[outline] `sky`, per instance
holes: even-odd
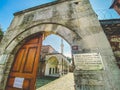
[[[0,0],[0,24],[3,31],[5,32],[9,26],[14,16],[12,15],[16,12],[29,8],[39,5],[54,1],[56,0]],[[120,17],[113,9],[109,9],[110,6],[112,2],[112,0],[90,0],[90,2],[94,10],[98,15],[98,18],[101,19],[107,19],[116,18],[120,18]],[[46,45],[46,44],[50,44],[54,46],[55,49],[60,52],[60,44],[61,38],[55,35],[50,35],[52,36],[48,36],[43,43]],[[70,54],[71,50],[70,49],[69,43],[68,45],[64,40],[64,53],[67,54],[65,55]],[[53,41],[56,42],[56,43],[53,43]],[[55,44],[57,43],[57,45]]]
[[[6,31],[10,24],[13,18],[13,14],[16,12],[32,7],[46,3],[51,2],[56,0],[0,0],[0,24],[2,28],[3,31]],[[97,16],[102,16],[98,18],[101,19],[108,17],[109,18],[119,17],[118,16],[118,15],[114,10],[110,10],[109,8],[112,2],[112,0],[90,0],[92,6],[95,11],[100,15]]]

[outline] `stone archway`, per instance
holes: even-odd
[[[57,75],[58,73],[58,66],[59,62],[58,59],[54,56],[50,57],[46,62],[46,66],[45,75],[46,75],[49,76],[47,75],[54,76],[59,76]],[[48,74],[48,72],[49,72],[49,73]]]
[[[7,75],[3,77],[4,81],[3,83],[6,83],[7,82],[7,78],[9,74],[10,69],[13,62],[16,54],[19,49],[28,39],[26,38],[31,37],[32,37],[37,34],[37,35],[45,33],[44,35],[47,36],[45,35],[54,34],[52,33],[57,34],[66,40],[70,43],[72,43],[73,39],[76,38],[77,34],[75,33],[71,30],[61,25],[57,24],[50,24],[46,23],[48,24],[40,24],[39,26],[39,24],[35,26],[33,26],[30,28],[25,30],[24,32],[20,33],[18,34],[20,35],[15,35],[12,40],[7,41],[9,42],[6,46],[5,48],[4,46],[5,50],[6,52],[7,50],[6,54],[5,53],[3,50],[4,54],[2,55],[6,55],[8,56],[8,58],[6,58],[7,60],[6,59],[7,63],[5,65]],[[53,28],[43,29],[43,28],[47,27],[45,26],[49,27],[53,26],[52,27],[56,26],[56,30],[55,27],[53,32],[52,29]],[[64,37],[66,35],[69,37]],[[10,34],[9,32],[8,34]],[[4,38],[6,38],[5,36]],[[32,33],[29,33],[30,32]],[[68,33],[65,33],[66,32]],[[68,34],[70,35],[67,35]]]
[[[120,86],[120,72],[115,62],[115,59],[110,45],[101,27],[96,15],[92,9],[89,0],[59,0],[48,4],[35,7],[22,11],[18,12],[14,14],[15,16],[11,24],[3,38],[0,45],[0,90],[4,90],[4,88],[6,84],[6,82],[10,69],[12,63],[16,52],[23,42],[20,42],[26,39],[28,37],[36,33],[44,32],[48,32],[58,34],[66,40],[71,46],[72,47],[77,46],[77,47],[76,51],[75,49],[72,50],[72,54],[89,53],[100,53],[102,58],[103,63],[105,67],[105,70],[99,71],[84,71],[76,70],[76,68],[74,72],[75,80],[75,84],[76,90],[78,90],[83,87],[98,90],[119,90]],[[94,86],[92,83],[92,88],[90,83],[85,83],[83,82],[87,80],[90,82],[94,83]],[[87,78],[80,76],[85,74]],[[102,85],[99,83],[103,83]]]

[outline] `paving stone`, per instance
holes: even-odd
[[[37,89],[38,90],[75,90],[74,87],[74,78],[73,73],[68,73],[68,74],[50,83]]]

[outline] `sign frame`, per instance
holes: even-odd
[[[76,70],[105,70],[101,55],[99,54],[101,53],[84,53],[80,54],[73,54],[75,66]]]

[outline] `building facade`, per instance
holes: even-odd
[[[66,59],[68,58],[63,55],[59,53],[55,53],[57,54],[50,54],[46,55],[46,63],[45,76],[59,77],[64,75],[68,73],[69,72],[69,68],[70,64],[68,60]]]
[[[118,66],[120,70],[120,19],[111,19],[109,20],[100,20],[100,22],[105,33],[109,41],[111,46],[116,59],[116,63]]]
[[[40,77],[46,76],[59,77],[63,75],[68,73],[69,72],[69,68],[70,64],[68,60],[67,61],[67,57],[66,57],[60,53],[57,52],[52,46],[48,45],[43,45],[41,50],[41,54],[39,64],[37,76]]]
[[[116,12],[120,15],[120,0],[113,0],[113,2],[110,8],[114,8]]]

